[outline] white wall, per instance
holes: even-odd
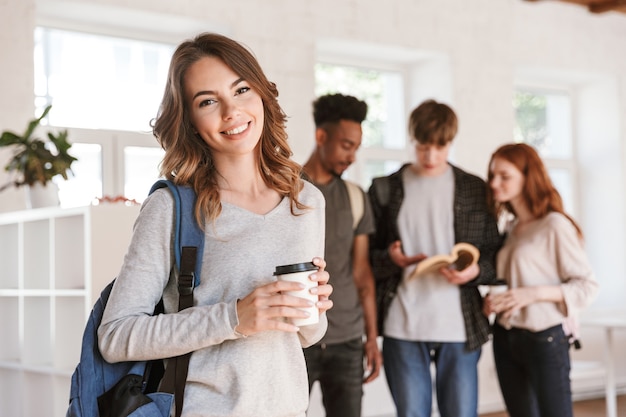
[[[578,150],[581,166],[579,178],[582,189],[579,219],[586,233],[588,250],[602,288],[599,300],[592,308],[620,306],[626,294],[624,233],[626,229],[623,197],[626,187],[624,170],[626,130],[621,120],[626,120],[626,15],[613,13],[598,15],[588,13],[583,7],[555,2],[528,2],[521,0],[439,0],[430,2],[415,0],[207,0],[58,0],[5,0],[0,3],[0,129],[20,129],[33,114],[33,29],[36,22],[71,24],[78,28],[97,25],[121,34],[132,33],[136,24],[156,38],[182,40],[201,30],[218,30],[250,45],[268,74],[279,86],[281,103],[289,117],[288,128],[296,160],[303,162],[313,146],[313,125],[310,112],[314,88],[313,66],[321,45],[343,42],[369,46],[383,57],[384,51],[402,51],[391,59],[412,61],[412,76],[432,74],[432,83],[422,78],[408,86],[408,110],[433,90],[453,105],[460,118],[460,132],[455,142],[454,159],[460,165],[484,177],[490,154],[498,144],[512,140],[513,114],[511,108],[512,90],[518,77],[533,74],[552,74],[553,79],[571,75],[569,82],[590,101],[582,102],[577,110],[579,127]],[[499,392],[493,382],[493,367],[487,353],[481,367],[481,405],[499,403]],[[366,393],[366,403],[389,408],[385,380],[381,379]],[[0,194],[0,212],[22,208],[22,192],[8,190]],[[583,355],[600,359],[603,348],[588,342]],[[623,357],[618,363],[618,381],[626,387],[626,362]],[[419,64],[423,54],[439,58]],[[0,156],[2,166],[8,157],[5,150]],[[5,181],[0,172],[0,185]]]

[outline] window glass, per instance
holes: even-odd
[[[385,176],[399,169],[402,164],[402,161],[392,160],[370,160],[365,162],[365,174],[368,178],[372,179],[378,177]]]
[[[69,151],[71,155],[78,159],[72,165],[72,174],[68,175],[68,181],[61,178],[55,177],[54,182],[59,186],[59,199],[62,207],[75,207],[89,205],[94,199],[102,197],[103,184],[102,183],[102,153],[101,146],[96,144],[74,143]]]
[[[552,181],[562,198],[565,210],[571,214],[575,214],[575,197],[574,178],[576,165],[574,160],[571,110],[572,106],[570,96],[567,92],[534,90],[530,89],[519,89],[515,94],[513,102],[515,117],[514,137],[516,142],[526,143],[534,147],[538,152],[547,168]]]
[[[74,175],[67,181],[55,179],[60,189],[59,196],[63,207],[87,205],[97,198],[122,196],[142,202],[151,185],[158,176],[158,164],[162,157],[162,150],[150,143],[143,147],[147,133],[151,131],[150,122],[156,115],[162,96],[169,64],[175,45],[49,28],[39,27],[35,31],[34,65],[36,114],[40,114],[46,105],[53,104],[52,110],[43,124],[70,129],[69,139],[74,144],[69,152],[79,160],[72,165]],[[124,149],[124,154],[118,153],[117,149]],[[124,161],[115,161],[120,156]]]
[[[368,103],[368,111],[366,119],[363,123],[363,142],[355,163],[346,172],[344,176],[359,183],[364,189],[368,190],[372,178],[389,174],[399,166],[406,156],[407,141],[406,124],[404,117],[404,90],[403,85],[404,79],[401,71],[393,71],[326,63],[318,63],[315,68],[316,96],[338,93],[354,96]]]
[[[570,172],[566,169],[561,169],[553,168],[548,170],[551,179],[555,187],[558,191],[563,201],[564,208],[567,213],[575,213],[574,206],[573,186]]]
[[[150,120],[155,117],[163,92],[170,59],[174,49],[174,45],[39,27],[35,31],[34,63],[35,67],[35,104],[40,114],[46,104],[53,104],[53,110],[49,115],[49,124],[58,126],[138,131],[148,131]]]
[[[567,159],[572,157],[572,136],[571,107],[569,95],[565,93],[553,92],[535,92],[528,90],[516,91],[513,103],[516,117],[516,124],[514,134],[517,142],[525,142],[535,147],[543,158]]]
[[[133,199],[141,203],[147,196],[151,186],[160,177],[159,172],[159,165],[164,155],[163,149],[155,147],[153,148],[129,146],[124,148],[124,163],[125,169],[124,196],[129,199]]]
[[[383,71],[372,69],[322,63],[318,63],[315,68],[316,96],[332,93],[340,93],[354,96],[368,103],[368,110],[367,117],[363,124],[363,147],[381,147],[391,149],[403,149],[406,144],[406,136],[403,132],[402,87],[402,78],[400,72]]]

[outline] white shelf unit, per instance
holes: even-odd
[[[0,214],[0,339],[0,416],[33,417],[64,417],[68,403],[71,375],[79,359],[84,325],[94,303],[101,291],[118,273],[128,246],[139,207],[120,204],[104,204],[70,209],[46,208]]]

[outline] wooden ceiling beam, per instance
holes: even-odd
[[[619,12],[626,13],[626,0],[555,0],[572,4],[576,4],[587,8],[589,12],[597,14],[613,11]],[[541,0],[523,0],[529,2],[537,2]]]
[[[626,6],[626,0],[608,0],[610,1],[594,2],[588,4],[588,10],[593,13],[602,13],[611,11],[616,10],[620,7]]]

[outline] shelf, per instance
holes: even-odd
[[[52,343],[52,351],[53,353],[52,362],[55,368],[64,369],[73,369],[76,365],[80,356],[80,349],[82,341],[82,334],[85,324],[85,317],[75,312],[85,311],[85,302],[83,298],[71,297],[54,297],[53,312],[54,320],[52,329],[54,336]]]
[[[23,343],[22,362],[26,364],[39,365],[52,365],[52,341],[53,335],[50,320],[50,299],[46,297],[26,297],[24,301],[23,335],[24,339]]]
[[[2,272],[0,275],[0,288],[18,289],[18,262],[15,261],[18,259],[18,245],[19,225],[15,224],[6,224],[4,225],[0,225],[0,265],[2,265]]]
[[[49,376],[55,376],[65,378],[71,378],[71,376],[74,371],[76,363],[73,368],[61,369],[50,366],[40,366],[28,365],[15,361],[0,361],[0,373],[6,371],[14,371],[27,372],[33,374],[37,374]]]
[[[18,298],[9,298],[0,300],[0,335],[2,333],[3,341],[0,345],[0,361],[12,360],[16,360],[21,357],[20,333],[22,326],[20,322],[20,306]]]
[[[0,298],[5,297],[15,297],[19,296],[26,297],[50,297],[54,296],[75,297],[83,297],[87,294],[85,289],[69,290],[58,290],[54,289],[50,290],[32,290],[24,289],[26,290],[8,289],[0,289]]]
[[[102,290],[119,272],[128,246],[139,206],[106,205],[71,208],[47,208],[0,214],[0,334],[4,335],[0,348],[0,416],[38,417],[43,416],[63,417],[67,409],[71,376],[79,360],[84,327],[94,302]],[[37,400],[33,401],[35,392]]]
[[[22,248],[23,256],[28,258],[22,264],[23,271],[24,289],[51,289],[51,284],[49,271],[51,267],[50,221],[45,219],[31,222],[26,222],[22,224],[23,230]]]
[[[81,215],[56,218],[54,224],[55,230],[62,230],[62,233],[55,233],[54,237],[55,259],[71,259],[73,262],[55,262],[54,289],[85,289],[84,277],[85,271],[85,233],[82,232],[82,224],[85,220]]]

